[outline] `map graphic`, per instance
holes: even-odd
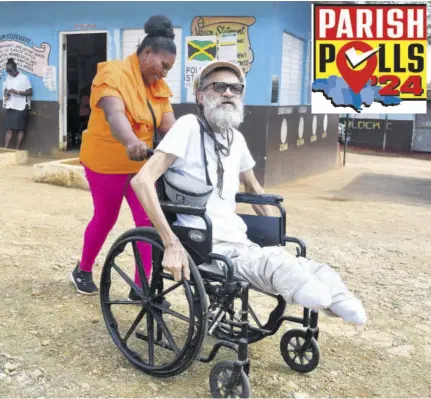
[[[325,78],[316,79],[312,85],[312,90],[315,92],[322,92],[327,99],[330,100],[335,107],[351,107],[357,112],[362,112],[363,106],[370,107],[374,101],[386,106],[394,106],[400,104],[402,101],[399,96],[380,96],[379,92],[382,87],[378,85],[372,86],[371,84],[371,80],[369,80],[362,90],[356,95],[342,77],[333,75]]]

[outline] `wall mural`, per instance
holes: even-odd
[[[0,72],[6,67],[7,58],[13,57],[19,68],[29,73],[42,78],[44,75],[45,68],[49,65],[49,58],[51,47],[48,43],[43,43],[39,46],[36,46],[30,38],[16,34],[0,34]]]
[[[0,34],[0,79],[6,67],[7,60],[12,57],[17,64],[18,68],[37,77],[42,78],[44,86],[49,90],[56,91],[56,68],[49,65],[49,58],[51,51],[51,45],[43,41],[39,46],[35,45],[32,39],[22,35],[11,33],[6,34]]]
[[[198,16],[193,19],[191,26],[191,34],[194,36],[215,36],[235,33],[237,36],[237,62],[242,68],[245,74],[246,74],[250,71],[254,58],[249,37],[249,32],[248,28],[254,24],[257,18],[252,17],[231,17],[227,16],[223,17],[211,16]]]

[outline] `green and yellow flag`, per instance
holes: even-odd
[[[212,41],[192,40],[188,42],[188,61],[211,61],[215,59],[217,51],[216,43]]]

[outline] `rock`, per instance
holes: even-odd
[[[122,372],[126,372],[128,370],[126,368],[122,367],[120,367],[120,371]]]
[[[0,372],[0,381],[6,379],[7,378],[7,374]]]
[[[39,333],[38,331],[33,330],[31,331],[30,332],[30,333],[37,336]]]
[[[11,376],[15,376],[18,372],[16,371],[12,371],[12,373],[11,371],[9,375]]]
[[[156,392],[160,389],[159,388],[155,383],[151,382],[149,382],[148,385],[150,388]]]
[[[50,342],[48,341],[50,340],[46,340],[42,341],[42,343],[43,346],[48,346]]]
[[[337,377],[339,373],[338,371],[331,371],[331,375],[334,375],[332,376]]]
[[[294,392],[293,395],[295,399],[305,399],[310,398],[309,394],[305,392]]]
[[[33,378],[37,379],[43,376],[43,374],[44,374],[42,370],[38,369],[35,370],[30,373]]]
[[[42,293],[41,291],[33,291],[31,295],[34,297],[40,296]]]
[[[95,324],[99,322],[99,319],[97,318],[93,318],[91,321],[91,323]]]
[[[16,370],[18,366],[18,365],[11,363],[10,364],[9,362],[5,364],[5,370],[8,372],[12,372]]]

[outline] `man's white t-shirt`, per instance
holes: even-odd
[[[219,195],[219,191],[217,187],[217,158],[214,147],[214,142],[208,134],[203,135],[208,165],[208,171],[211,182],[214,188],[206,206],[207,214],[211,220],[213,231],[213,240],[232,242],[247,242],[247,228],[244,222],[236,213],[236,204],[235,197],[239,189],[240,181],[239,176],[241,172],[252,169],[255,165],[243,135],[238,131],[234,129],[233,140],[229,156],[220,155],[224,170],[222,199]],[[162,152],[175,155],[177,158],[172,167],[179,170],[184,176],[190,175],[206,184],[205,170],[202,151],[200,130],[200,126],[196,116],[189,114],[179,118],[157,147]],[[196,228],[205,229],[205,224],[202,218],[188,215],[178,215],[177,224]],[[217,140],[227,147],[227,135],[216,134]]]
[[[21,72],[15,77],[8,75],[3,85],[3,91],[2,89],[3,96],[5,90],[13,89],[17,91],[22,92],[26,91],[32,88],[31,84],[27,76]],[[4,104],[4,108],[9,109],[20,110],[20,111],[25,109],[27,102],[26,96],[19,95],[15,94],[10,94],[9,98]]]

